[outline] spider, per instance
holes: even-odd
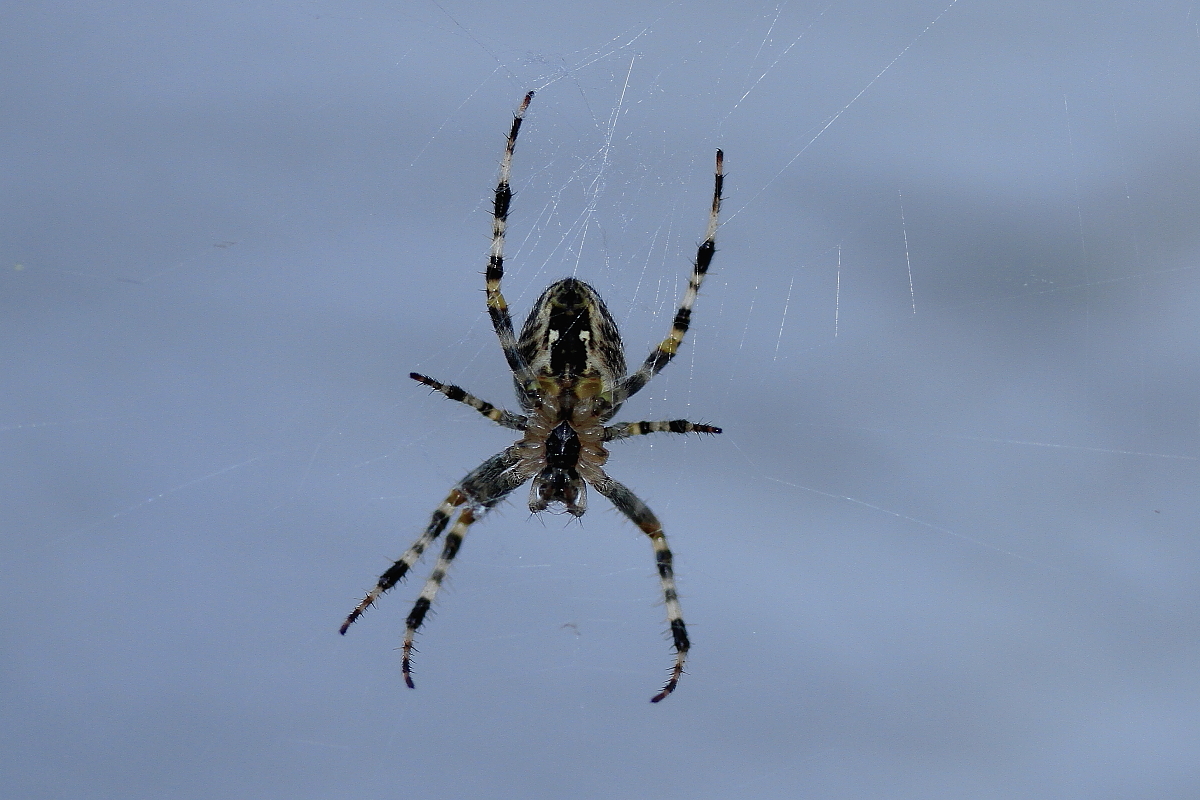
[[[674,581],[672,557],[662,525],[645,503],[604,471],[609,442],[655,432],[721,434],[719,427],[682,420],[606,423],[675,356],[688,330],[692,308],[714,253],[723,181],[723,152],[716,150],[715,185],[706,235],[699,247],[689,284],[668,333],[634,373],[627,375],[624,351],[616,324],[595,288],[572,277],[552,283],[537,300],[517,339],[507,305],[501,291],[505,234],[511,199],[510,169],[518,134],[533,94],[529,91],[513,117],[495,191],[491,248],[486,274],[486,301],[491,321],[513,377],[522,415],[499,408],[457,387],[414,372],[409,377],[452,400],[464,403],[497,424],[523,433],[523,438],[466,475],[436,509],[423,533],[382,576],[340,627],[342,634],[384,593],[401,581],[429,546],[443,533],[456,510],[459,515],[447,534],[440,556],[408,616],[402,651],[402,670],[407,687],[414,688],[411,666],[414,639],[470,526],[519,486],[533,479],[528,504],[532,513],[550,509],[579,517],[585,513],[588,483],[651,539],[675,652],[675,661],[663,689],[651,699],[658,703],[676,689],[690,645]]]

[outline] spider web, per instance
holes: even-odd
[[[6,393],[0,423],[7,459],[8,795],[337,796],[406,787],[413,796],[811,796],[832,797],[1191,796],[1196,788],[1197,457],[1195,146],[1200,18],[1192,4],[790,3],[697,9],[677,3],[593,11],[436,3],[394,8],[363,3],[75,10],[54,21],[34,8],[10,12],[4,27],[10,68],[5,246]],[[402,690],[395,646],[430,559],[340,639],[337,624],[465,472],[513,439],[471,412],[408,384],[414,369],[512,407],[511,384],[482,303],[491,196],[509,114],[527,89],[538,89],[516,156],[505,293],[518,319],[548,282],[572,273],[597,286],[619,322],[633,363],[666,333],[706,219],[714,148],[725,148],[728,180],[717,254],[682,354],[621,413],[620,419],[687,418],[723,426],[721,437],[650,437],[614,444],[609,470],[651,504],[671,536],[694,656],[676,697],[648,706],[670,660],[649,544],[595,493],[582,521],[527,514],[522,491],[473,529],[418,642],[416,692]]]

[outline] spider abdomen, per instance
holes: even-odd
[[[539,297],[524,324],[518,344],[518,351],[534,374],[541,378],[551,378],[560,384],[571,380],[578,389],[598,386],[600,395],[608,396],[625,375],[626,366],[621,338],[615,322],[597,291],[586,283],[574,278],[566,278],[553,283]],[[523,404],[530,399],[518,388]]]

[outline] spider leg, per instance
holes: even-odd
[[[352,624],[384,593],[401,581],[409,570],[414,566],[428,546],[441,535],[455,509],[468,499],[459,489],[455,487],[433,514],[430,522],[424,532],[394,564],[380,576],[376,585],[349,615],[340,627],[340,632],[343,636]]]
[[[663,688],[650,702],[657,703],[673,692],[683,671],[686,655],[690,645],[682,614],[674,579],[672,564],[673,558],[660,522],[649,508],[625,486],[607,475],[599,469],[600,478],[591,482],[596,490],[611,501],[615,507],[641,529],[651,540],[666,606],[676,657],[671,673]]]
[[[411,656],[414,638],[432,604],[449,568],[451,562],[457,554],[467,530],[477,519],[475,508],[467,507],[461,511],[454,525],[447,534],[442,552],[407,618],[402,651],[402,671],[406,685],[410,688],[415,688],[411,675]]]
[[[503,275],[503,253],[508,215],[512,197],[510,183],[511,165],[516,142],[525,113],[534,93],[529,91],[514,116],[501,166],[494,199],[492,244],[487,269],[485,274],[487,307],[497,336],[510,369],[522,386],[529,386],[536,380],[518,349],[511,316],[500,286]]]
[[[724,174],[723,169],[723,153],[719,148],[716,153],[714,191],[709,221],[704,241],[699,245],[688,287],[673,320],[672,327],[667,337],[656,346],[637,371],[625,378],[616,390],[613,405],[617,406],[639,391],[675,357],[689,327],[691,312],[715,251],[715,236],[718,225]]]
[[[700,433],[718,434],[722,432],[722,428],[705,424],[695,423],[685,420],[663,420],[661,421],[647,421],[618,423],[604,428],[604,441],[614,441],[640,435],[660,432],[683,433],[695,432]]]
[[[504,427],[519,431],[525,431],[527,426],[528,418],[497,407],[467,392],[460,387],[450,384],[444,384],[436,380],[417,373],[409,373],[411,378],[441,393],[451,400],[461,402],[474,409],[489,419]]]
[[[414,637],[424,620],[470,525],[510,493],[529,479],[530,474],[520,468],[521,458],[521,445],[514,445],[486,462],[462,480],[459,488],[474,501],[463,509],[447,534],[442,552],[407,618],[402,651],[402,670],[408,688],[415,688],[411,675],[411,657]]]
[[[513,468],[520,459],[517,448],[511,447],[490,458],[462,479],[435,511],[424,532],[394,564],[380,576],[376,585],[349,615],[340,628],[340,633],[344,635],[350,626],[383,594],[400,582],[419,559],[428,546],[442,534],[456,508],[468,504],[452,531],[457,530],[464,514],[477,508],[486,511],[527,480],[528,476]]]

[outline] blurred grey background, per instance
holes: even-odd
[[[0,13],[3,185],[0,233],[3,645],[0,795],[13,798],[776,798],[1192,798],[1200,796],[1200,543],[1197,526],[1200,119],[1200,7],[1194,2],[611,3],[315,2],[7,4]],[[723,425],[722,437],[649,437],[614,445],[610,469],[659,513],[673,545],[694,657],[676,695],[651,706],[671,659],[649,543],[598,496],[582,521],[528,515],[523,491],[473,529],[419,641],[415,692],[402,687],[397,648],[418,583],[399,586],[342,638],[336,628],[381,571],[409,545],[455,480],[514,437],[408,381],[415,369],[513,407],[511,384],[482,303],[490,198],[510,114],[526,89],[538,89],[516,158],[506,296],[520,315],[549,281],[575,273],[605,295],[636,361],[665,333],[705,223],[714,148],[727,151],[727,197],[718,254],[682,356],[621,414],[624,419],[686,418]]]

